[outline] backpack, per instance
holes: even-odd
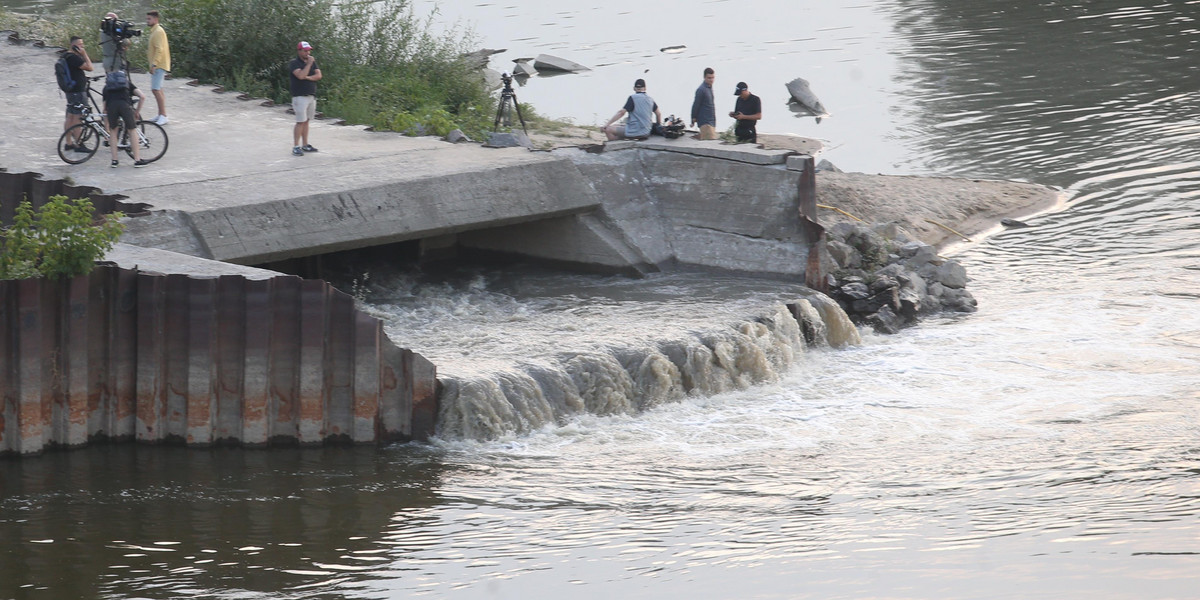
[[[67,55],[65,54],[59,58],[55,64],[55,74],[59,88],[64,92],[76,92],[77,83],[72,76],[70,67],[67,61]]]
[[[110,93],[117,90],[128,91],[129,85],[129,80],[126,72],[119,70],[110,72],[106,75],[105,82],[104,91]]]

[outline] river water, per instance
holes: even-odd
[[[589,74],[530,80],[518,93],[545,113],[594,123],[615,112],[626,82],[644,72],[661,103],[681,113],[704,65],[718,69],[718,88],[743,79],[762,90],[768,113],[761,129],[824,137],[829,158],[845,170],[1018,179],[1059,186],[1071,195],[1067,208],[958,250],[980,311],[934,319],[892,337],[864,333],[861,345],[809,350],[745,387],[622,411],[582,412],[555,424],[441,439],[431,446],[255,451],[98,447],[0,463],[0,598],[675,598],[1196,598],[1200,587],[1200,218],[1200,3],[865,0],[856,4],[775,2],[638,3],[513,0],[503,3],[442,7],[447,19],[473,18],[484,44],[526,54],[550,52],[596,67]],[[600,349],[720,327],[800,292],[784,284],[673,275],[642,281],[466,270],[436,277],[377,276],[368,297],[398,343],[417,342],[453,376],[468,377],[519,361],[539,362],[592,338]],[[783,112],[782,83],[803,75],[834,116],[819,123]],[[431,321],[454,335],[440,343]],[[670,44],[689,47],[679,54],[657,52]]]

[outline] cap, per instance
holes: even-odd
[[[744,91],[748,89],[748,85],[744,82],[738,82],[735,91],[734,95],[740,95]]]
[[[302,41],[297,44],[297,50],[312,49],[312,47],[309,43],[305,41]]]
[[[634,84],[634,88],[645,88],[646,84],[644,79],[640,78],[636,80]]]

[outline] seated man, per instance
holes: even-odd
[[[661,122],[661,113],[655,101],[645,93],[646,87],[645,81],[639,78],[635,81],[634,88],[635,93],[629,96],[623,108],[616,113],[604,126],[603,130],[608,140],[629,139],[644,139],[650,135],[653,124]],[[628,113],[628,119],[624,126],[616,126],[612,124]],[[653,113],[654,120],[650,121]]]

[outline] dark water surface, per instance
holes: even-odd
[[[774,382],[708,398],[690,398],[635,414],[591,416],[487,442],[444,439],[430,447],[252,451],[103,447],[0,462],[0,598],[726,598],[1197,598],[1200,592],[1200,195],[1200,2],[1061,2],[881,0],[857,3],[607,2],[601,9],[578,1],[444,5],[447,18],[474,17],[486,45],[555,53],[598,67],[589,74],[533,80],[518,93],[548,113],[590,122],[609,117],[612,85],[650,68],[664,104],[682,105],[705,63],[718,57],[718,86],[740,79],[782,82],[805,75],[834,116],[821,123],[773,112],[762,129],[826,137],[831,160],[847,170],[1020,179],[1063,187],[1072,197],[1066,208],[957,251],[981,305],[979,313],[933,320],[893,337],[868,336],[857,349],[814,351]],[[604,343],[625,329],[633,339],[661,326],[661,302],[597,292],[603,281],[548,276],[538,284],[557,295],[537,300],[514,295],[500,274],[483,274],[463,287],[415,289],[398,280],[373,290],[377,310],[391,310],[389,334],[403,345],[405,326],[442,319],[462,336],[426,350],[447,357],[449,370],[470,368],[473,341],[526,333],[511,324],[604,310]],[[682,302],[712,282],[673,280]],[[689,51],[667,56],[656,49],[677,43]],[[540,345],[554,353],[553,331]]]

